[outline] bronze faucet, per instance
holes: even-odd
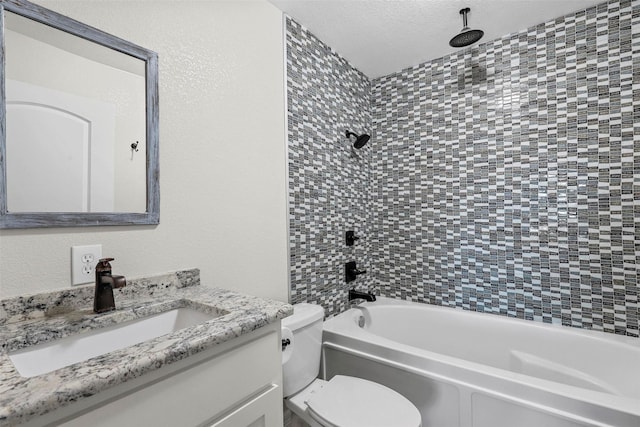
[[[112,269],[109,262],[115,260],[112,258],[105,258],[100,259],[95,269],[96,280],[95,285],[94,310],[95,313],[101,313],[115,310],[115,305],[113,291],[114,288],[118,288],[126,286],[126,280],[124,276],[112,275]]]

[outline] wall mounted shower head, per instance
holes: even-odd
[[[366,134],[358,135],[354,133],[347,130],[345,134],[348,139],[352,136],[356,137],[354,144],[353,143],[354,148],[359,149],[363,147],[369,140],[370,139],[370,135]]]
[[[470,11],[470,8],[465,8],[460,10],[460,13],[463,17],[463,28],[460,33],[452,38],[449,43],[451,47],[465,47],[470,45],[476,42],[482,38],[485,33],[481,30],[473,30],[469,29],[467,22],[467,15]]]

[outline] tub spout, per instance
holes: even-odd
[[[376,297],[373,293],[369,292],[364,292],[358,291],[354,289],[350,289],[348,293],[348,299],[350,302],[356,299],[363,299],[370,302],[376,301]]]

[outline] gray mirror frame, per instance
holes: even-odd
[[[24,0],[0,0],[0,229],[70,227],[122,225],[150,225],[159,224],[160,193],[159,188],[159,113],[158,90],[158,57],[156,53],[55,12]],[[12,213],[7,211],[6,146],[6,113],[4,24],[5,10],[94,42],[142,60],[146,62],[146,162],[147,196],[145,213],[40,213],[36,212]]]

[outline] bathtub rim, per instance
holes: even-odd
[[[617,334],[602,330],[582,328],[576,326],[564,325],[559,322],[553,322],[549,323],[536,320],[525,319],[504,315],[499,313],[475,311],[456,306],[437,305],[423,302],[396,299],[382,296],[378,296],[374,302],[363,302],[353,306],[346,311],[336,315],[324,321],[325,323],[349,311],[358,309],[362,307],[391,306],[412,306],[418,308],[444,312],[458,316],[472,316],[479,315],[489,319],[494,319],[524,326],[530,328],[547,329],[551,329],[565,333],[577,334],[586,337],[591,338],[602,339],[614,342],[618,344],[629,345],[640,349],[640,337]]]

